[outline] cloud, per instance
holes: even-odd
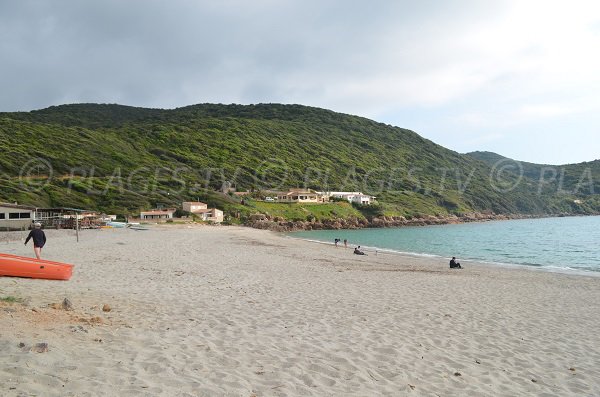
[[[381,2],[376,5],[330,1],[277,2],[271,1],[244,2],[232,1],[221,3],[179,1],[169,2],[112,1],[96,2],[58,1],[51,3],[25,0],[2,6],[3,53],[9,55],[0,70],[4,80],[20,83],[20,94],[0,103],[2,107],[33,105],[70,98],[75,101],[122,100],[135,104],[169,107],[204,101],[235,102],[275,101],[320,104],[360,113],[372,103],[374,111],[386,103],[397,105],[441,103],[473,90],[483,83],[482,78],[473,73],[464,75],[462,62],[452,55],[450,36],[472,17],[456,3],[434,7],[434,3]],[[441,33],[446,40],[438,44]]]
[[[381,1],[374,3],[321,0],[288,1],[264,0],[251,1],[229,0],[221,2],[178,0],[167,2],[155,0],[54,1],[24,0],[0,3],[0,50],[4,56],[0,68],[0,111],[27,110],[68,102],[117,102],[131,105],[169,108],[202,102],[235,103],[277,102],[306,104],[364,116],[406,127],[402,118],[417,108],[420,119],[411,118],[437,141],[449,123],[485,133],[495,126],[520,126],[538,121],[562,119],[575,115],[585,118],[599,109],[600,71],[600,3],[593,1],[552,2],[507,0],[498,2],[464,1]]]
[[[171,107],[202,101],[236,102],[276,101],[321,104],[340,110],[372,114],[403,106],[437,106],[486,92],[511,96],[513,87],[518,84],[522,95],[539,92],[542,84],[552,80],[552,87],[581,84],[583,76],[597,80],[595,72],[600,65],[592,45],[598,43],[588,26],[594,22],[589,13],[564,10],[560,7],[538,3],[507,2],[494,6],[459,2],[435,3],[380,2],[376,5],[323,2],[230,1],[221,3],[179,1],[169,2],[110,1],[98,2],[59,1],[51,3],[26,1],[2,6],[3,53],[9,55],[1,70],[4,81],[19,81],[21,102],[35,103],[56,100],[124,100],[133,104]],[[564,76],[574,61],[579,64],[577,74]],[[14,97],[0,104],[6,108],[14,103]]]
[[[545,119],[550,118],[573,114],[579,112],[580,110],[574,107],[566,105],[550,104],[538,104],[534,105],[526,105],[522,106],[519,110],[518,115],[526,119],[534,119],[541,118]]]

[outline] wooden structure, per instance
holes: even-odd
[[[44,228],[67,229],[77,229],[98,228],[102,225],[102,221],[97,213],[88,211],[81,209],[56,207],[58,208],[37,208],[35,211],[34,221],[41,223]]]

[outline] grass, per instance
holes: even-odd
[[[0,302],[11,303],[18,303],[22,302],[22,299],[17,297],[11,296],[8,296],[0,298]]]
[[[324,203],[274,203],[255,201],[248,204],[258,212],[270,215],[274,217],[281,217],[288,220],[299,221],[305,221],[313,219],[319,221],[341,218],[347,219],[353,217],[359,219],[364,219],[363,214],[349,203],[342,202]]]

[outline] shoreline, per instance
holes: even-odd
[[[556,274],[560,274],[587,277],[600,277],[600,270],[598,271],[579,269],[554,267],[546,265],[531,265],[481,260],[482,259],[461,258],[461,263],[464,263],[479,266],[485,266],[508,269],[512,269],[528,271],[535,271]],[[393,255],[401,257],[429,259],[441,260],[444,263],[450,260],[442,255],[411,252],[371,246],[361,245],[361,249],[366,252],[373,252],[377,254],[382,254]],[[279,233],[287,238],[300,240],[315,244],[321,244],[334,247],[334,243],[326,241],[288,235],[295,232],[272,232]],[[341,245],[339,248],[344,249]]]

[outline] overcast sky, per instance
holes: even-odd
[[[32,110],[60,104],[82,102],[114,103],[148,107],[172,108],[199,103],[298,103],[353,114],[413,130],[427,138],[456,151],[490,150],[519,160],[551,164],[587,161],[600,158],[600,3],[596,1],[401,1],[253,0],[225,1],[21,0],[0,0],[0,111]]]

